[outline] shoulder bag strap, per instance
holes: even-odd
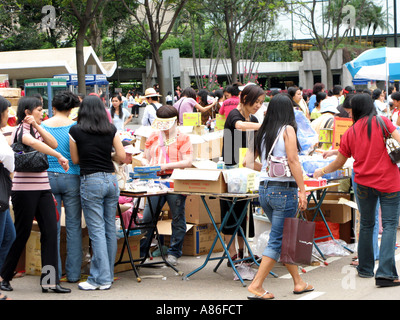
[[[284,127],[283,127],[279,130],[276,138],[269,152],[268,156],[269,158],[272,153],[274,148],[281,134],[285,131],[286,127],[285,125]]]
[[[178,108],[178,126],[180,122],[180,109],[181,105],[183,102],[183,100],[187,97],[183,97],[182,99],[181,97],[181,101]]]

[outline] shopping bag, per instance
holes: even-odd
[[[313,243],[315,228],[315,222],[305,220],[297,218],[286,218],[284,222],[283,234],[281,252],[280,261],[283,263],[301,265],[310,265],[312,256]]]

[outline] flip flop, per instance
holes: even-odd
[[[270,300],[275,298],[273,297],[267,298],[263,297],[267,294],[269,294],[269,292],[265,290],[265,292],[261,295],[248,296],[247,298],[250,300]]]
[[[400,281],[391,280],[391,279],[378,278],[374,281],[376,281],[376,286],[381,287],[385,287],[400,286]]]
[[[308,292],[314,291],[314,287],[313,287],[309,289],[307,289],[308,287],[308,283],[306,283],[306,285],[304,289],[300,291],[293,291],[294,294],[302,294]]]

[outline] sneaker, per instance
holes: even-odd
[[[111,288],[111,284],[105,285],[92,285],[86,281],[84,282],[79,283],[78,287],[79,289],[88,291],[89,290],[95,290],[99,289],[100,290],[107,290]]]
[[[177,264],[177,262],[178,258],[172,255],[168,255],[167,260],[168,263],[174,266],[178,265]]]

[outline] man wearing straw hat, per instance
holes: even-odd
[[[162,106],[159,102],[159,97],[161,97],[161,95],[157,93],[155,89],[153,88],[149,88],[145,90],[145,94],[143,98],[146,100],[147,104],[146,108],[145,108],[142,120],[142,125],[145,126],[151,126],[153,122],[156,117],[156,113],[158,109]]]

